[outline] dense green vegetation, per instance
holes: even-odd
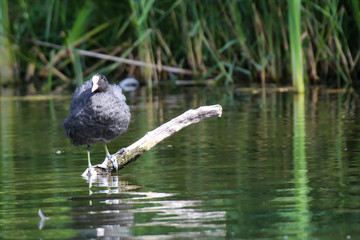
[[[209,78],[220,84],[236,83],[249,84],[257,82],[292,85],[292,71],[295,77],[303,73],[305,81],[309,84],[321,84],[330,87],[342,87],[355,86],[360,76],[360,9],[358,0],[343,1],[337,0],[270,1],[260,0],[255,1],[241,0],[216,1],[164,0],[95,1],[21,0],[7,1],[3,0],[0,5],[0,55],[0,67],[2,83],[17,81],[22,84],[44,90],[61,90],[76,81],[80,82],[94,72],[102,72],[116,79],[128,76],[134,76],[150,86],[171,81],[175,79],[198,79],[202,81]],[[157,68],[137,67],[133,65],[84,56],[78,49],[136,60],[157,66]],[[196,75],[172,73],[162,70],[163,65],[192,70]],[[36,44],[28,39],[54,43],[68,49],[56,49]],[[297,54],[297,59],[303,62],[297,70],[291,65],[293,48]],[[294,30],[293,24],[300,26],[300,32]],[[300,22],[291,23],[293,19]]]

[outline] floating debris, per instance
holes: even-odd
[[[42,212],[41,209],[39,209],[38,214],[40,218],[39,226],[39,230],[40,230],[44,227],[45,223],[46,220],[50,219],[50,217],[46,217]]]

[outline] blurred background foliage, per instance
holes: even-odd
[[[60,92],[70,86],[81,82],[95,72],[101,72],[110,76],[109,78],[119,80],[128,76],[136,77],[142,83],[150,87],[173,82],[178,79],[193,80],[197,83],[206,83],[223,84],[234,83],[248,85],[256,83],[274,83],[278,85],[292,85],[291,68],[289,18],[290,11],[286,0],[273,1],[257,0],[198,1],[184,0],[135,0],[121,1],[103,0],[99,1],[43,0],[2,0],[0,4],[0,65],[1,81],[3,85],[14,84],[35,91],[43,90]],[[360,78],[360,13],[358,0],[341,1],[337,0],[302,0],[301,5],[301,39],[304,75],[307,84],[341,88],[357,86]],[[156,68],[144,67],[85,56],[77,49],[140,61]],[[193,74],[172,73],[161,69],[166,65],[191,70]],[[60,49],[42,45],[35,41],[52,43],[65,47]]]

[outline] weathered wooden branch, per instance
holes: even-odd
[[[222,107],[219,105],[213,105],[211,106],[203,106],[196,109],[191,109],[153,130],[147,133],[140,139],[131,145],[123,149],[112,155],[108,158],[105,158],[104,162],[100,164],[91,167],[91,169],[88,168],[83,174],[83,176],[96,175],[101,175],[115,173],[126,166],[128,164],[134,161],[146,152],[162,141],[166,138],[174,134],[184,128],[190,125],[198,122],[202,120],[217,116],[217,117],[221,117],[222,113]]]

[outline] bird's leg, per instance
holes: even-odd
[[[105,142],[104,144],[106,155],[109,159],[110,155],[110,154],[106,144]]]
[[[90,170],[91,168],[92,164],[91,166],[90,155],[90,145],[87,145],[87,149],[88,159],[88,166]]]
[[[118,169],[118,166],[116,158],[115,158],[111,155],[110,154],[107,147],[106,143],[103,145],[105,146],[106,156],[108,159],[109,160],[112,162],[114,168],[117,169]]]

